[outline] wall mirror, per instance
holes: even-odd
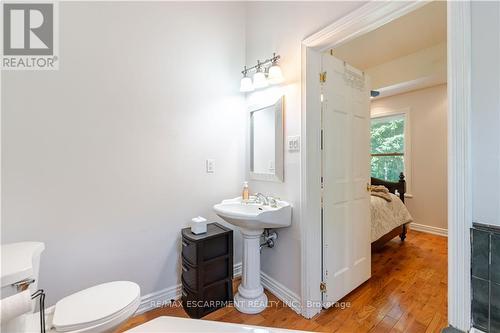
[[[278,181],[281,182],[284,180],[283,141],[283,121],[284,95],[273,104],[262,107],[255,107],[250,109],[250,178],[256,180]]]

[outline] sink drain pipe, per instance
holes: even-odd
[[[276,231],[272,231],[271,229],[265,229],[261,237],[263,238],[264,242],[260,244],[260,250],[261,252],[264,247],[272,248],[274,247],[276,239],[278,238],[278,235]]]

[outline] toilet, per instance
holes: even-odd
[[[57,302],[54,306],[45,310],[46,332],[54,333],[58,332],[79,333],[99,333],[112,332],[135,313],[140,303],[140,288],[136,283],[128,281],[114,281],[90,287],[65,297]],[[2,245],[1,251],[2,259],[1,282],[2,298],[16,294],[18,290],[15,284],[20,281],[27,280],[34,280],[28,287],[31,295],[37,290],[40,256],[45,247],[43,243],[37,242],[23,242]],[[29,332],[40,332],[40,313],[33,311],[39,300],[34,298],[31,311],[6,322],[2,321],[1,326],[1,331],[14,333]]]

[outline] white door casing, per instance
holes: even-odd
[[[323,297],[323,307],[329,307],[367,280],[371,274],[370,215],[368,184],[370,180],[369,159],[369,128],[370,120],[368,80],[364,73],[325,52],[322,56],[322,71],[327,75],[322,87],[323,100],[322,107],[322,169],[323,189],[322,193],[323,211],[323,279],[327,287]]]

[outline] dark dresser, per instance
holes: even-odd
[[[188,315],[193,318],[200,318],[233,302],[232,277],[233,279],[233,231],[217,223],[211,223],[207,225],[207,233],[196,235],[191,232],[190,228],[182,228],[182,295],[181,299],[183,307]]]

